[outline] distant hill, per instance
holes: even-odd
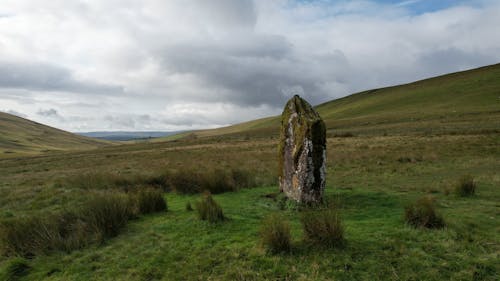
[[[169,132],[161,131],[144,131],[140,132],[134,131],[99,131],[95,132],[90,132],[74,133],[76,134],[88,137],[114,141],[120,141],[139,140],[146,139],[163,137],[181,133],[183,131],[173,131]]]
[[[397,134],[459,134],[500,133],[500,64],[450,74],[402,85],[370,90],[354,94],[316,106],[316,108],[326,123],[329,136]],[[50,127],[12,115],[0,112],[0,157],[35,154],[50,151],[91,149],[111,144],[110,142],[77,135]],[[274,138],[279,134],[280,116],[273,116],[216,129],[194,131],[165,136],[174,132],[92,132],[85,135],[105,139],[123,140],[151,138],[152,142],[211,137],[219,139],[224,138]]]
[[[441,133],[459,133],[500,132],[500,64],[496,64],[471,70],[449,74],[402,85],[370,90],[354,94],[316,106],[316,108],[326,123],[329,135],[372,134],[382,134]],[[276,136],[279,132],[280,116],[274,116],[216,129],[195,131],[168,137],[164,140],[186,137],[260,137]]]
[[[111,144],[109,142],[103,141],[77,135],[25,119],[20,117],[5,113],[0,112],[0,158],[22,155],[28,155],[51,151],[81,150],[95,148]]]

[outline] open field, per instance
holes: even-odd
[[[226,128],[184,134],[168,142],[160,141],[101,146],[93,150],[61,151],[29,156],[14,153],[0,160],[0,221],[34,217],[48,217],[52,214],[85,207],[97,192],[104,190],[122,195],[132,182],[137,188],[161,186],[168,204],[168,211],[137,215],[114,237],[66,251],[58,250],[21,258],[3,253],[0,257],[0,278],[18,280],[500,280],[500,268],[500,109],[499,103],[500,66],[496,65],[464,73],[454,74],[412,84],[362,93],[321,105],[317,108],[327,123],[327,201],[339,210],[345,229],[345,247],[327,248],[312,245],[305,241],[300,219],[302,212],[283,205],[276,199],[278,130],[279,118],[272,117]],[[214,195],[215,200],[221,205],[227,220],[214,225],[197,219],[196,212],[186,210],[186,204],[196,205],[201,195],[175,193],[168,184],[168,177],[178,172],[197,177],[198,173],[212,173],[216,168],[225,171],[238,169],[253,177],[255,187]],[[265,251],[259,236],[263,219],[277,212],[290,221],[292,237],[292,253],[271,255]],[[406,225],[403,218],[405,206],[423,196],[432,196],[446,224],[443,229],[416,229]],[[456,184],[463,175],[471,175],[477,185],[476,195],[460,198],[455,192]]]
[[[496,280],[500,271],[497,261],[499,257],[499,203],[500,138],[499,134],[445,135],[328,138],[328,199],[339,205],[346,228],[347,247],[343,249],[318,249],[303,243],[298,211],[278,209],[276,202],[263,196],[278,190],[271,185],[276,173],[276,140],[268,140],[216,142],[195,140],[181,144],[163,143],[108,147],[86,152],[57,154],[30,158],[0,160],[1,192],[1,217],[20,216],[69,208],[83,201],[88,191],[54,183],[60,179],[88,172],[101,172],[113,174],[154,174],[166,169],[185,169],[194,171],[215,165],[243,168],[259,176],[261,185],[271,186],[215,195],[230,220],[214,226],[197,220],[195,214],[184,210],[186,201],[195,202],[199,195],[167,194],[169,213],[143,216],[131,222],[124,233],[103,243],[69,253],[57,252],[27,261],[31,268],[23,280],[117,280],[260,280],[265,279],[278,280],[360,280]],[[259,231],[262,218],[273,212],[281,212],[291,221],[294,247],[291,255],[267,255],[259,242]],[[435,197],[448,226],[442,230],[420,230],[405,226],[402,216],[404,206],[425,193]],[[459,199],[452,191],[455,182],[464,174],[472,174],[478,183],[477,196]],[[2,265],[6,265],[9,259],[2,257]]]

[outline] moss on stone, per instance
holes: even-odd
[[[326,128],[323,121],[319,115],[309,103],[297,95],[295,95],[286,104],[281,117],[281,125],[280,140],[278,149],[279,157],[279,175],[283,177],[283,168],[285,149],[285,143],[287,136],[288,124],[293,113],[297,112],[297,116],[292,121],[294,142],[293,155],[293,159],[296,165],[302,152],[304,144],[304,140],[306,137],[313,142],[313,161],[315,166],[321,163],[324,146],[326,139]]]

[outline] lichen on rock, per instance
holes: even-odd
[[[285,193],[288,197],[298,202],[309,203],[317,203],[322,201],[323,194],[325,186],[326,168],[326,128],[324,123],[320,116],[309,103],[297,95],[296,95],[286,103],[282,114],[281,127],[281,133],[279,145],[279,174],[280,190]]]

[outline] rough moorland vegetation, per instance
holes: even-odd
[[[140,215],[167,210],[167,204],[161,191],[150,189],[146,189],[127,194],[119,191],[91,192],[90,198],[78,208],[50,213],[49,212],[9,218],[0,221],[0,252],[7,256],[16,256],[31,257],[56,251],[63,251],[67,252],[84,247],[92,243],[99,243],[107,239],[118,235],[128,222]]]

